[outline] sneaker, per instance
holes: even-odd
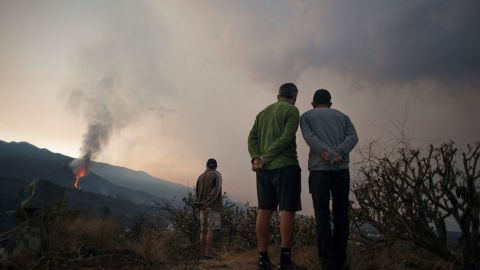
[[[271,263],[268,261],[263,260],[259,260],[257,268],[257,270],[272,270]]]
[[[278,266],[278,270],[306,270],[306,268],[299,266],[292,262],[292,263],[287,265],[285,264],[279,264]]]

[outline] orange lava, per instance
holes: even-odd
[[[73,187],[74,189],[78,189],[79,188],[78,183],[80,178],[77,176],[77,178],[76,176],[74,180]]]
[[[75,189],[79,189],[79,184],[80,178],[85,176],[87,171],[86,167],[82,167],[77,171],[75,172],[75,176],[76,174],[73,184],[73,188]]]

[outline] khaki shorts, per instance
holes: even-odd
[[[219,211],[217,211],[210,209],[202,209],[204,210],[200,210],[200,228],[202,232],[203,232],[207,230],[219,230],[221,225],[221,215]]]

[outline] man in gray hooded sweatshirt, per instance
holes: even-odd
[[[345,264],[349,225],[348,220],[350,178],[349,171],[349,154],[358,142],[357,133],[348,116],[337,110],[331,108],[331,95],[326,89],[320,89],[315,92],[312,104],[313,108],[302,115],[300,119],[300,125],[303,136],[310,149],[308,165],[310,173],[309,180],[309,189],[312,196],[315,211],[317,238],[319,255],[323,269],[331,270],[336,269],[343,269]],[[332,199],[333,220],[334,226],[332,234],[329,203],[331,193]]]

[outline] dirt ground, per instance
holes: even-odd
[[[200,261],[199,269],[222,269],[245,270],[249,270],[256,269],[258,258],[257,250],[249,250],[251,251],[235,252],[236,253],[224,252],[220,253],[218,257],[214,259],[206,261]],[[298,265],[310,270],[319,270],[318,262],[316,258],[316,248],[314,247],[297,248],[293,250],[293,259]],[[275,247],[269,248],[269,253],[272,263],[278,264],[279,260],[279,248]]]

